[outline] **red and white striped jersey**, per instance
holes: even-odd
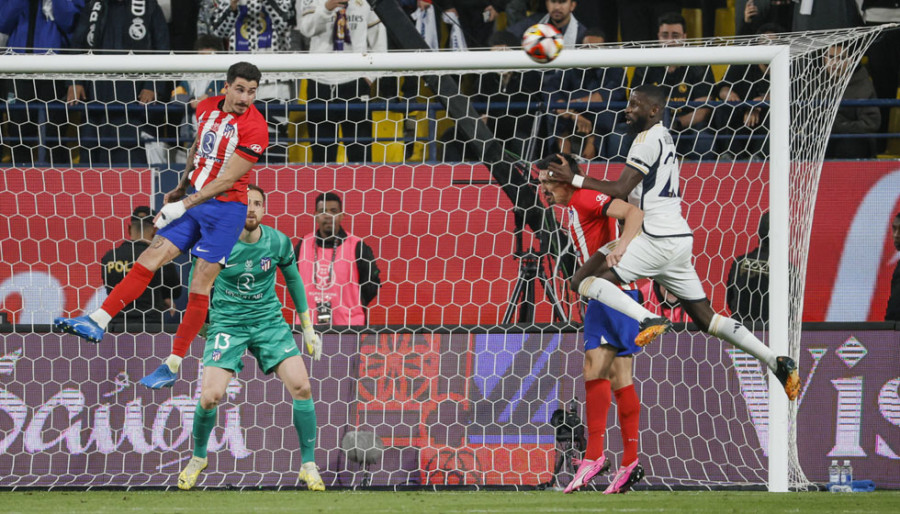
[[[618,231],[616,220],[607,216],[606,211],[613,199],[607,195],[599,192],[584,189],[577,189],[572,196],[566,210],[570,235],[576,250],[579,265],[583,265],[587,260],[592,255],[604,245],[618,237]]]
[[[583,265],[590,257],[606,244],[619,238],[619,233],[617,220],[608,216],[606,212],[613,199],[606,194],[586,189],[577,189],[572,196],[566,210],[570,235],[576,250],[579,265]],[[636,289],[634,283],[619,285],[623,289]]]
[[[216,177],[234,153],[254,163],[260,158],[268,145],[268,130],[266,122],[261,113],[252,105],[241,115],[222,111],[225,96],[209,97],[197,105],[197,113],[199,139],[194,159],[194,168],[190,176],[191,183],[198,191]],[[235,182],[232,188],[216,197],[220,201],[238,201],[247,204],[247,188],[250,174],[246,174]]]

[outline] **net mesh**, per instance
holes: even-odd
[[[355,74],[266,73],[258,105],[269,123],[271,148],[252,172],[252,181],[267,189],[267,222],[296,241],[314,231],[313,200],[320,191],[337,191],[344,197],[345,228],[372,248],[383,284],[367,312],[369,329],[341,329],[325,336],[325,359],[309,363],[320,428],[317,460],[329,485],[530,485],[568,483],[579,442],[561,419],[582,409],[580,302],[565,286],[574,262],[559,210],[546,207],[536,188],[530,164],[555,150],[581,154],[588,175],[617,178],[631,141],[621,117],[629,85],[653,81],[671,86],[669,116],[681,156],[685,216],[693,229],[696,268],[717,313],[760,294],[758,282],[727,291],[730,263],[757,246],[757,225],[768,204],[768,77],[762,66],[693,64],[688,69],[525,69],[500,72],[444,70],[376,74],[368,92]],[[0,74],[8,84],[0,124],[2,231],[2,309],[18,327],[4,334],[0,373],[0,465],[14,472],[0,478],[0,486],[111,485],[171,485],[190,448],[190,432],[201,367],[188,365],[173,391],[150,393],[133,382],[156,367],[172,341],[158,321],[176,322],[186,296],[161,281],[153,285],[154,318],[130,319],[96,348],[44,330],[53,317],[91,311],[105,298],[104,276],[129,269],[128,259],[117,255],[100,267],[100,257],[127,238],[134,207],[160,204],[162,194],[175,186],[185,147],[195,134],[190,100],[219,87],[220,76],[177,71],[165,75],[94,74],[89,69],[80,74]],[[680,329],[635,359],[635,378],[642,402],[641,447],[649,486],[664,487],[745,485],[766,483],[767,389],[762,366],[754,359],[704,334]],[[799,358],[803,289],[812,212],[822,159],[840,96],[878,28],[690,41],[693,46],[784,44],[791,46],[790,353]],[[295,482],[300,459],[286,392],[247,358],[244,372],[233,381],[209,450],[216,453],[202,486],[289,486]],[[371,433],[384,446],[368,465],[345,435]],[[790,481],[793,487],[807,487],[792,421]],[[317,86],[348,80],[358,83],[352,92],[331,99]],[[73,79],[85,87],[86,101],[66,106],[64,98]],[[619,456],[622,447],[611,415],[608,452]],[[172,267],[186,285],[187,265],[183,258]],[[147,87],[154,91],[156,102],[136,101]],[[197,341],[189,354],[199,358],[203,342]],[[662,300],[652,310],[672,307]],[[279,284],[285,305],[292,302]]]

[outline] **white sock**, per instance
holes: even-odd
[[[169,368],[173,373],[178,373],[181,364],[183,359],[176,355],[170,354],[164,362]]]
[[[108,313],[102,309],[98,309],[90,314],[89,318],[96,322],[104,331],[107,327],[112,318]]]
[[[765,364],[772,370],[776,370],[776,357],[769,347],[764,344],[758,339],[745,327],[740,323],[730,318],[722,316],[718,314],[714,314],[710,324],[708,333],[726,341],[738,348],[752,355]]]
[[[611,282],[602,278],[596,277],[588,277],[582,281],[579,287],[579,294],[589,298],[595,299],[608,306],[638,321],[658,316],[646,309],[622,291],[622,289]]]

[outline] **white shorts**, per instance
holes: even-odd
[[[706,295],[692,262],[693,237],[683,237],[657,238],[640,233],[629,245],[618,265],[613,270],[622,283],[630,283],[642,278],[650,278],[657,281],[681,300],[686,302],[697,301],[706,299]],[[609,250],[605,247],[599,250],[608,255]]]

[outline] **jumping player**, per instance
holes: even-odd
[[[634,89],[625,110],[625,118],[632,131],[638,133],[629,151],[625,168],[617,181],[601,181],[572,173],[568,162],[548,164],[547,178],[604,193],[615,198],[627,198],[631,204],[640,206],[644,212],[642,231],[618,263],[609,262],[602,256],[595,255],[573,276],[572,287],[584,296],[596,299],[640,322],[642,331],[636,343],[642,347],[658,335],[671,329],[671,321],[657,317],[625,294],[618,285],[649,277],[663,285],[681,300],[683,308],[701,330],[726,341],[754,356],[769,367],[783,385],[789,400],[795,400],[799,393],[799,375],[795,362],[789,356],[777,356],[739,322],[713,312],[691,261],[693,241],[691,229],[682,216],[679,182],[680,168],[671,134],[662,124],[667,99],[665,91],[658,86],[643,85]]]
[[[182,253],[191,251],[195,258],[187,307],[173,341],[173,352],[158,369],[140,381],[145,386],[156,389],[174,384],[183,357],[206,320],[210,291],[240,234],[247,216],[247,173],[260,158],[268,145],[268,128],[263,117],[253,104],[261,74],[255,65],[240,61],[228,69],[224,96],[209,97],[197,106],[198,135],[189,153],[186,168],[180,184],[165,196],[165,204],[154,219],[158,231],[147,250],[142,253],[129,273],[112,291],[99,309],[88,315],[72,318],[58,318],[53,322],[57,328],[95,343],[101,340],[111,319],[145,290],[156,270]],[[187,195],[189,185],[193,186],[194,192]]]
[[[604,453],[607,416],[613,392],[617,401],[624,451],[619,469],[604,494],[625,493],[644,476],[644,471],[638,462],[638,454],[640,403],[632,381],[633,355],[641,350],[634,342],[639,332],[638,322],[593,299],[588,302],[584,320],[584,372],[588,442],[585,456],[578,464],[578,471],[563,492],[571,493],[585,485],[598,474],[610,468]],[[541,183],[549,204],[565,205],[570,236],[574,244],[580,266],[599,251],[610,263],[617,264],[640,229],[644,214],[636,207],[619,199],[613,199],[607,195],[548,180],[546,171],[541,171]],[[626,284],[623,293],[638,302],[641,293],[631,284]],[[564,158],[572,167],[573,173],[580,174],[573,157],[567,154]],[[625,220],[621,238],[616,240],[617,230],[616,219]],[[546,169],[547,160],[538,164],[539,169]],[[560,159],[554,156],[548,161],[560,163]]]

